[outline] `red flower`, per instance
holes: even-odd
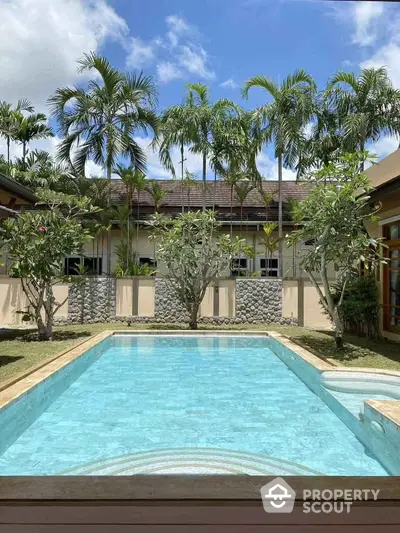
[[[39,229],[39,231],[43,233],[47,231],[47,228],[44,226],[40,226]]]

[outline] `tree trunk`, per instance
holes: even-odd
[[[365,143],[363,139],[362,139],[360,143],[360,151],[363,152],[365,148]],[[360,171],[364,173],[365,163],[363,160],[360,165]]]
[[[10,164],[10,136],[7,136],[7,161],[8,167]],[[11,170],[9,169],[8,169],[9,171]]]
[[[182,212],[184,212],[184,189],[183,185],[184,177],[184,144],[183,139],[182,137],[180,149],[181,153],[181,194],[182,208]]]
[[[339,315],[337,308],[335,309],[334,309],[332,318],[334,323],[335,329],[335,339],[336,347],[339,349],[343,349],[343,326],[342,321]]]
[[[140,208],[140,192],[138,188],[137,193],[138,204],[137,207],[137,219],[136,238],[136,258],[138,262],[139,260],[138,246],[139,242],[139,228]]]
[[[230,235],[232,238],[233,228],[233,186],[231,186],[230,195],[230,222],[231,220],[230,227]]]
[[[203,168],[202,172],[203,176],[203,211],[207,210],[206,209],[206,175],[207,161],[206,154],[203,154]]]
[[[107,232],[107,275],[111,276],[111,230],[110,228]],[[108,209],[110,209],[111,205],[111,178],[112,170],[111,165],[107,165],[107,179],[110,183],[109,182],[108,201]]]
[[[24,142],[22,143],[23,147],[23,155],[22,160],[23,158],[23,164],[25,168],[26,151],[27,153],[26,146],[26,142]]]
[[[191,330],[197,330],[198,328],[198,306],[194,306],[191,313],[190,314],[190,319],[189,326]]]
[[[40,311],[36,311],[35,314],[35,318],[38,328],[38,333],[39,341],[48,341],[52,340],[53,330],[53,320],[49,317],[45,324],[41,316]]]
[[[215,211],[215,205],[216,195],[217,177],[217,173],[215,169],[214,171],[214,182],[213,199],[213,211]]]
[[[279,249],[279,272],[278,270],[279,277],[283,277],[283,217],[282,194],[282,157],[281,154],[278,158],[278,227]]]

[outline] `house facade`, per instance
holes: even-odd
[[[381,208],[378,213],[379,221],[369,224],[367,228],[370,234],[384,239],[385,246],[383,252],[387,260],[386,264],[382,264],[378,276],[382,306],[381,331],[385,337],[393,340],[400,341],[400,151],[399,149],[369,168],[366,172],[372,185],[375,189],[371,196],[373,202]]]
[[[206,192],[206,209],[214,209],[221,224],[220,230],[245,239],[254,252],[252,257],[237,257],[230,268],[222,274],[227,277],[279,277],[279,257],[278,250],[271,251],[266,248],[263,226],[266,222],[278,222],[278,183],[273,180],[263,183],[263,192],[274,197],[267,207],[258,189],[253,189],[242,203],[228,185],[222,182],[208,182]],[[131,227],[133,234],[133,246],[140,264],[147,264],[155,268],[160,275],[166,274],[166,267],[157,259],[156,244],[149,239],[151,229],[148,224],[155,212],[154,200],[146,190],[138,195],[134,193],[131,208]],[[111,269],[107,272],[108,258],[107,236],[102,234],[86,247],[83,256],[66,258],[65,274],[74,274],[78,264],[84,265],[89,273],[111,275],[115,272],[118,261],[118,245],[121,239],[121,222],[114,218],[112,222],[111,237]],[[173,218],[183,211],[197,211],[203,208],[203,189],[202,182],[192,182],[190,186],[184,185],[178,180],[157,181],[166,193],[157,211]],[[292,231],[294,227],[289,212],[290,200],[302,200],[308,195],[309,185],[286,180],[283,184],[283,229],[284,235]],[[283,258],[283,278],[308,278],[300,267],[301,254],[313,243],[303,243],[296,247],[288,247],[284,243]],[[112,205],[117,208],[124,205],[128,201],[126,188],[121,180],[112,180]],[[278,237],[277,229],[272,236]]]

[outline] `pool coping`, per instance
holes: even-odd
[[[293,352],[299,357],[311,365],[321,373],[327,372],[332,373],[343,373],[373,375],[391,376],[399,379],[400,383],[400,372],[391,370],[362,367],[348,367],[331,364],[321,359],[304,348],[300,346],[282,334],[275,332],[268,332],[270,337],[275,339]],[[364,405],[369,413],[374,413],[379,418],[394,427],[395,431],[400,433],[400,400],[380,400],[364,399]]]
[[[110,329],[94,335],[69,349],[65,350],[39,366],[28,371],[21,377],[15,377],[11,384],[0,386],[0,409],[10,404],[82,355],[91,348],[108,338],[115,335],[128,335],[141,336],[156,335],[191,336],[259,336],[270,337],[275,339],[321,373],[326,372],[345,372],[354,373],[375,374],[400,378],[400,372],[381,369],[367,368],[350,368],[336,365],[320,358],[291,340],[284,335],[273,331],[259,330],[166,330],[154,330],[150,329],[136,330],[118,330]],[[363,401],[368,409],[395,426],[396,431],[400,431],[400,400],[367,400]]]

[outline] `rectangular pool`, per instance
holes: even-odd
[[[193,473],[272,475],[389,475],[386,471],[328,406],[271,350],[268,337],[246,336],[114,335],[92,349],[11,404],[0,411],[0,475],[44,475],[67,474],[109,475]]]

